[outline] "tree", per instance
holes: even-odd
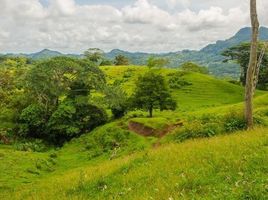
[[[85,58],[90,61],[99,65],[103,60],[104,58],[104,51],[100,50],[102,49],[96,48],[91,48],[86,51],[84,53]]]
[[[183,64],[179,67],[184,71],[195,72],[204,74],[208,74],[209,72],[207,67],[203,67],[191,62],[187,62]]]
[[[258,39],[259,27],[259,23],[257,13],[257,9],[256,0],[250,0],[250,12],[252,28],[252,36],[251,45],[250,58],[249,65],[247,71],[246,81],[245,92],[245,117],[247,124],[247,128],[252,130],[253,126],[253,101],[254,85],[254,81],[255,75],[257,71],[257,62],[258,64],[257,57]]]
[[[74,137],[77,137],[94,129],[94,128],[107,122],[108,118],[106,113],[103,109],[91,104],[86,101],[75,99],[67,99],[60,104],[56,110],[51,116],[47,124],[47,131],[49,132],[48,137],[50,141],[56,144],[61,145],[66,141],[70,140]]]
[[[114,64],[118,66],[121,65],[129,65],[129,60],[126,56],[122,55],[117,55],[115,58]]]
[[[147,61],[147,66],[150,68],[160,68],[167,67],[165,66],[169,64],[169,63],[168,59],[163,58],[149,57]]]
[[[243,43],[236,46],[229,48],[222,53],[222,55],[226,57],[226,60],[223,62],[234,61],[240,65],[240,81],[244,87],[246,84],[246,77],[248,66],[249,61],[251,44],[249,43]],[[260,64],[260,70],[257,76],[258,76],[259,82],[258,80],[257,88],[262,89],[267,89],[268,79],[268,55],[267,50],[263,49],[265,48],[265,44],[263,43],[258,43],[258,48],[257,53],[258,51],[258,57],[261,57],[262,52],[265,51],[259,64]]]
[[[20,135],[28,137],[41,138],[53,143],[60,144],[87,131],[89,131],[101,124],[106,122],[107,118],[106,112],[103,109],[89,103],[90,90],[102,89],[105,84],[105,77],[102,71],[98,68],[92,65],[92,63],[77,59],[62,57],[58,57],[36,64],[38,65],[32,67],[25,78],[23,87],[24,95],[29,99],[27,104],[23,108],[17,121]]]
[[[160,110],[164,110],[171,109],[173,110],[176,109],[176,102],[172,99],[170,91],[169,91],[166,83],[164,77],[160,74],[151,70],[145,74],[144,75],[139,77],[136,83],[136,89],[132,98],[133,99],[134,107],[136,107],[144,109],[148,111],[149,113],[149,117],[153,117],[153,110],[156,108],[160,108]]]
[[[64,57],[58,57],[39,63],[30,70],[25,79],[24,88],[25,91],[29,97],[33,97],[38,103],[44,105],[47,111],[52,110],[57,106],[59,102],[59,98],[67,94],[75,83],[79,82],[80,86],[84,85],[83,86],[84,90],[86,86],[89,89],[95,89],[105,82],[105,77],[102,71],[88,62],[76,59]],[[80,88],[76,88],[77,91]]]
[[[122,117],[126,114],[128,107],[128,99],[126,94],[122,89],[120,86],[120,85],[115,83],[115,84],[107,86],[104,91],[106,103],[111,110],[114,118],[117,119]]]

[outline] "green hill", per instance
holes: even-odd
[[[64,161],[59,153],[59,158],[55,158],[57,171],[51,172],[46,172],[44,163],[44,171],[40,174],[34,173],[29,170],[28,165],[35,167],[36,163],[49,158],[48,154],[40,153],[23,153],[2,147],[0,148],[1,157],[5,159],[5,163],[10,163],[3,168],[3,162],[0,162],[1,176],[0,198],[3,199],[151,199],[267,199],[268,195],[267,188],[267,166],[268,160],[267,153],[268,129],[257,129],[254,131],[246,133],[242,132],[228,136],[223,136],[210,139],[201,139],[187,142],[180,144],[172,144],[138,153],[133,154],[111,160],[104,160],[100,161],[76,164],[76,167],[72,166],[77,160]],[[76,157],[81,156],[77,152]]]
[[[267,152],[268,132],[267,128],[259,128],[250,132],[237,132],[243,124],[241,117],[243,105],[243,95],[244,89],[240,86],[207,75],[170,69],[161,69],[160,73],[167,77],[167,81],[178,104],[177,111],[156,111],[154,118],[147,118],[147,113],[139,110],[130,112],[123,118],[111,122],[67,143],[61,148],[42,152],[18,151],[20,144],[8,145],[0,145],[0,199],[128,199],[242,199],[268,199],[267,184],[267,167],[268,161]],[[133,93],[138,76],[146,72],[149,68],[133,66],[107,66],[100,68],[106,73],[108,83],[120,83],[129,96]],[[257,91],[254,102],[256,123],[263,125],[268,125],[268,92]],[[143,136],[149,132],[148,137]]]

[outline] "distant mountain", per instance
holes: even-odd
[[[27,57],[35,60],[44,59],[50,58],[53,57],[61,56],[65,55],[57,51],[53,51],[48,49],[45,49],[41,51],[36,53],[28,54]]]
[[[175,52],[161,54],[157,54],[139,53],[141,52],[133,53],[116,49],[106,54],[108,58],[113,59],[120,54],[128,57],[133,64],[142,65],[146,64],[146,60],[151,56],[154,56],[166,58],[170,61],[169,67],[175,68],[179,66],[185,62],[195,62],[201,65],[209,67],[209,72],[217,76],[224,76],[239,77],[240,69],[238,65],[233,63],[223,63],[224,58],[221,54],[221,52],[228,48],[239,44],[243,42],[249,42],[251,38],[251,28],[247,27],[240,30],[232,37],[226,40],[219,40],[214,44],[210,44],[205,47],[199,51],[186,50]],[[268,28],[264,27],[261,27],[259,36],[260,40],[268,40]]]
[[[25,57],[35,60],[40,60],[47,59],[60,56],[75,57],[81,57],[81,55],[75,54],[64,54],[60,52],[47,49],[42,49],[44,50],[35,53],[27,54],[22,54],[24,53],[18,54],[14,54],[10,53],[5,55],[8,56],[14,56]]]
[[[132,52],[124,51],[119,49],[115,49],[105,54],[106,58],[113,60],[117,55],[123,55],[129,58],[132,64],[137,65],[145,65],[147,60],[151,56],[160,57],[168,59],[170,62],[168,67],[174,68],[178,67],[185,62],[195,62],[201,65],[208,67],[211,74],[218,76],[225,76],[238,77],[240,72],[239,66],[233,63],[223,63],[224,57],[221,56],[221,52],[226,49],[233,46],[240,44],[242,42],[249,42],[251,38],[251,28],[248,27],[240,29],[233,37],[225,40],[220,40],[213,44],[208,45],[199,51],[186,50],[175,52],[155,54],[150,53],[136,52]],[[83,55],[73,54],[63,54],[57,51],[53,51],[48,49],[45,49],[39,52],[30,54],[6,54],[12,56],[24,56],[36,60],[45,59],[54,57],[59,56],[80,57]],[[268,28],[264,27],[261,27],[259,36],[260,40],[268,40]]]
[[[225,49],[236,45],[241,43],[242,42],[249,42],[251,39],[251,28],[248,27],[240,29],[233,37],[232,37],[226,40],[220,40],[215,43],[217,44],[211,44],[202,49],[201,48],[201,52],[208,53],[215,53],[219,54],[220,53]],[[262,27],[260,28],[259,39],[262,40],[268,40],[268,28],[264,27]]]

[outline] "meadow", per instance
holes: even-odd
[[[254,101],[256,128],[251,131],[243,131],[243,108],[244,88],[239,85],[215,78],[209,75],[170,69],[160,69],[160,73],[166,77],[171,88],[171,92],[178,105],[176,111],[164,111],[156,110],[153,118],[147,118],[148,113],[140,110],[135,110],[128,113],[122,118],[110,122],[78,138],[73,139],[60,148],[50,148],[46,151],[40,152],[35,152],[30,149],[25,151],[18,150],[15,145],[0,145],[0,199],[134,199],[174,200],[179,199],[268,199],[268,193],[268,151],[268,130],[266,126],[268,122],[268,93],[263,91],[257,91]],[[144,66],[104,66],[100,69],[106,74],[108,83],[118,82],[128,95],[132,94],[138,77],[149,69]],[[141,128],[152,131],[151,135],[144,137],[142,133],[129,130],[129,124],[135,122]],[[156,133],[161,132],[165,133],[160,137]],[[163,132],[164,128],[170,131]],[[94,98],[99,98],[97,93]],[[179,81],[175,78],[179,76]]]

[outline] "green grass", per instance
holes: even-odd
[[[178,109],[174,111],[163,111],[155,110],[153,118],[147,118],[148,113],[143,111],[134,111],[129,113],[122,119],[106,124],[79,138],[74,139],[59,149],[41,153],[16,151],[12,146],[0,145],[0,199],[118,199],[160,199],[268,199],[268,193],[268,128],[259,128],[250,132],[241,132],[202,139],[188,140],[178,144],[172,136],[182,129],[179,127],[160,141],[156,138],[152,137],[145,138],[127,130],[128,122],[133,121],[155,129],[161,129],[166,126],[182,121],[185,125],[196,126],[192,121],[202,122],[206,127],[211,125],[219,127],[223,126],[222,121],[223,117],[231,111],[237,111],[242,113],[244,89],[237,85],[205,75],[194,73],[185,73],[172,69],[160,69],[161,73],[169,79],[176,74],[181,73],[181,78],[189,84],[178,89],[172,89],[172,93],[178,104]],[[107,66],[101,68],[107,75],[108,83],[119,82],[128,95],[132,95],[137,77],[149,70],[145,67],[125,66],[111,67]],[[268,94],[258,90],[254,102],[254,116],[264,125],[268,125]],[[155,143],[163,145],[156,148]]]
[[[12,192],[4,190],[0,195],[3,199],[112,199],[202,199],[268,199],[268,155],[268,130],[260,128],[254,131],[248,132],[240,132],[232,135],[216,137],[209,139],[201,139],[189,141],[181,144],[170,144],[154,149],[115,159],[111,161],[106,161],[68,170],[63,173],[52,174],[30,184],[26,187],[21,187]]]

